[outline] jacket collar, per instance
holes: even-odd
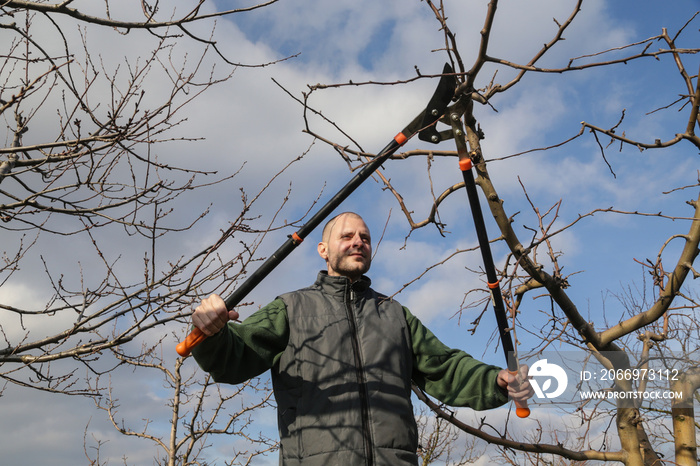
[[[323,270],[318,273],[315,285],[319,287],[322,291],[330,295],[335,296],[339,299],[343,299],[348,288],[353,289],[356,293],[361,294],[367,291],[370,287],[371,281],[368,277],[364,275],[358,280],[353,283],[350,282],[349,278],[342,276],[330,276],[327,271]]]

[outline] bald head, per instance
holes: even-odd
[[[342,218],[346,217],[350,217],[364,221],[361,216],[353,212],[344,212],[337,215],[328,221],[324,227],[322,234],[322,241],[327,243],[330,236],[331,232],[338,221]]]

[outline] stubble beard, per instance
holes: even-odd
[[[353,280],[358,279],[369,270],[371,263],[371,259],[364,257],[362,261],[358,261],[355,257],[351,256],[354,253],[350,251],[348,253],[340,256],[333,256],[329,257],[329,264],[334,271],[342,276],[345,276]]]

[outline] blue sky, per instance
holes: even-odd
[[[401,0],[379,1],[292,2],[283,0],[270,7],[217,22],[216,37],[225,55],[243,63],[260,63],[298,54],[295,58],[267,68],[237,68],[232,80],[192,102],[188,121],[177,130],[206,139],[195,143],[170,143],[155,149],[160,156],[227,174],[246,166],[232,182],[193,195],[177,207],[178,218],[188,218],[212,204],[211,212],[197,227],[166,242],[159,253],[162,260],[205,247],[240,209],[238,188],[257,193],[276,170],[312,147],[276,181],[255,206],[261,226],[271,220],[288,188],[292,193],[277,222],[299,218],[318,196],[323,203],[353,176],[333,149],[303,133],[302,109],[272,81],[272,77],[297,97],[315,83],[378,81],[389,82],[413,78],[415,65],[425,74],[438,73],[447,57],[438,50],[445,41],[425,2]],[[486,159],[496,159],[526,150],[558,143],[577,134],[582,120],[604,127],[614,126],[625,108],[625,132],[634,138],[667,140],[685,127],[686,110],[646,114],[671,102],[685,89],[669,57],[565,74],[529,74],[517,86],[493,99],[494,109],[478,105],[474,112],[487,136],[483,143]],[[691,190],[662,194],[676,187],[697,183],[697,152],[686,143],[660,153],[613,146],[605,150],[614,177],[589,134],[566,146],[488,164],[495,185],[524,242],[537,223],[520,184],[542,212],[562,200],[560,226],[595,208],[665,213],[686,218],[691,212],[684,201],[697,195]],[[653,259],[666,239],[689,228],[683,220],[599,213],[554,239],[567,273],[572,273],[570,294],[582,311],[599,320],[607,292],[641,281],[642,269],[634,260]],[[87,399],[50,397],[41,393],[9,388],[0,401],[1,418],[23,419],[18,426],[1,426],[3,456],[9,465],[84,463],[83,434],[88,421],[93,436],[107,442],[103,449],[113,465],[127,451],[130,464],[150,464],[155,451],[147,442],[121,437]],[[458,249],[474,248],[476,241],[465,195],[455,192],[441,208],[441,218],[449,232],[444,237],[432,226],[410,233],[395,198],[370,179],[340,209],[361,212],[378,239],[388,216],[387,228],[370,274],[377,289],[389,295]],[[492,363],[503,365],[501,350],[492,339],[494,324],[490,308],[473,336],[467,331],[477,311],[468,309],[458,322],[454,317],[468,290],[483,286],[481,277],[469,271],[481,266],[478,252],[460,254],[396,295],[444,341]],[[543,66],[562,67],[569,59],[651,37],[667,27],[672,34],[700,8],[697,1],[650,2],[597,0],[585,2],[580,17],[562,42],[543,61]],[[314,92],[309,102],[345,130],[367,151],[378,151],[423,108],[437,83],[425,78],[403,86],[353,86]],[[552,16],[564,21],[574,2],[555,0],[500,1],[491,54],[522,63],[556,32]],[[424,157],[386,163],[382,172],[402,194],[416,219],[423,219],[431,206],[430,180],[436,194],[462,179],[454,159],[434,159],[428,179]],[[114,381],[125,418],[139,420],[147,415],[166,429],[169,414],[160,380],[149,375],[120,371]],[[280,293],[308,285],[322,265],[314,249],[321,233],[314,233],[249,296],[258,307]],[[474,58],[487,1],[445,2],[467,68]],[[115,61],[134,53],[144,35],[117,36],[110,30],[94,30],[90,36],[95,49]],[[520,336],[524,350],[537,346],[538,319],[550,310],[548,299],[526,299]],[[30,296],[39,303],[44,296],[34,290],[35,269],[29,268],[0,291],[0,296],[8,305]],[[81,245],[75,243],[56,248],[46,242],[35,253],[54,258],[70,257],[59,271],[74,275]],[[144,245],[122,247],[119,237],[111,256],[120,258],[126,276],[141,266]],[[275,250],[294,229],[287,228],[266,237],[260,251],[263,256]],[[349,143],[328,125],[314,118],[313,130],[342,144]],[[691,47],[699,43],[697,18],[677,45]],[[610,298],[604,303],[609,321],[614,323],[624,310]],[[225,439],[210,450],[222,465],[228,448]],[[258,424],[274,434],[274,418],[267,412]],[[488,65],[476,83],[481,86],[492,80],[494,68]],[[507,252],[501,244],[493,247],[496,264],[502,264]],[[499,68],[496,81],[506,83],[513,72]],[[698,57],[687,57],[689,73],[697,73]],[[494,423],[503,420],[505,410],[488,413]],[[426,144],[411,140],[406,149],[426,148]],[[41,448],[36,448],[35,432],[44,432]],[[435,149],[453,150],[453,142],[443,142]],[[666,262],[673,263],[675,247],[670,248]],[[486,222],[492,236],[497,233],[494,222]],[[91,258],[79,257],[89,271]],[[195,46],[182,43],[180,54]],[[237,253],[235,243],[223,250]],[[173,363],[175,355],[166,355],[166,362]],[[197,370],[189,359],[187,370]],[[173,326],[167,332],[184,332]]]

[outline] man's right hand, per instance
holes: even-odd
[[[228,311],[224,300],[216,294],[212,295],[204,299],[198,307],[194,311],[192,315],[192,322],[198,328],[207,336],[212,336],[220,331],[226,325],[229,320],[237,320],[240,314],[234,310]]]

